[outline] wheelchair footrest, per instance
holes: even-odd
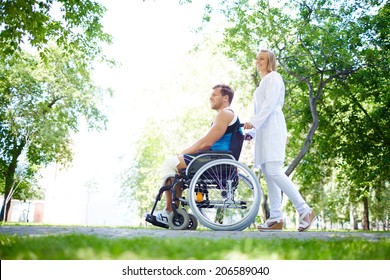
[[[169,227],[169,226],[156,220],[156,216],[149,214],[147,214],[145,220],[146,221],[156,226],[162,227],[168,229]]]

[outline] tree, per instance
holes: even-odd
[[[365,35],[372,31],[359,24],[353,24],[360,12],[362,1],[358,1],[353,5],[347,1],[338,2],[324,0],[320,1],[314,0],[286,3],[283,8],[270,7],[269,1],[260,0],[255,2],[243,0],[226,5],[222,11],[232,26],[225,29],[225,44],[228,55],[250,72],[253,64],[251,63],[260,46],[265,43],[270,48],[275,50],[279,63],[285,73],[289,75],[288,83],[294,82],[309,100],[308,106],[299,109],[310,109],[311,120],[304,119],[305,126],[310,123],[303,146],[289,166],[286,172],[289,176],[308,151],[319,124],[318,111],[318,103],[327,87],[334,80],[348,76],[366,66],[361,60],[361,48],[366,46]]]
[[[22,157],[26,163],[22,172],[29,176],[35,173],[38,167],[54,161],[61,163],[65,163],[71,160],[72,156],[71,147],[71,132],[77,132],[79,117],[83,116],[91,128],[102,129],[106,120],[103,111],[99,108],[105,91],[94,86],[91,80],[89,70],[80,58],[74,55],[69,56],[54,48],[46,53],[46,62],[25,53],[15,53],[0,64],[1,73],[0,82],[0,174],[5,180],[4,192],[5,196],[5,202],[9,200],[17,183],[15,176]],[[1,216],[4,220],[4,206]],[[7,211],[11,204],[7,203]]]
[[[94,60],[100,59],[109,62],[102,52],[102,44],[111,42],[111,36],[105,33],[100,21],[105,11],[104,7],[97,3],[89,0],[48,0],[44,1],[32,0],[5,0],[0,2],[0,22],[2,26],[0,33],[0,94],[0,173],[4,186],[4,203],[0,217],[6,220],[6,212],[10,206],[9,202],[16,188],[20,190],[22,185],[29,187],[28,178],[33,178],[38,168],[52,161],[65,163],[71,159],[71,132],[76,132],[79,116],[85,117],[90,128],[100,129],[106,120],[100,108],[101,99],[105,92],[93,85],[90,74]],[[26,54],[25,49],[38,51],[40,58]],[[23,157],[26,163],[22,169],[20,162]]]
[[[0,34],[0,47],[2,55],[7,55],[21,49],[24,45],[28,44],[37,49],[44,58],[49,42],[53,41],[63,50],[71,53],[76,51],[92,60],[98,56],[102,55],[101,43],[111,43],[111,36],[103,32],[103,27],[100,21],[106,10],[103,6],[96,2],[89,0],[46,0],[42,1],[34,0],[2,0],[0,4],[0,15],[2,27]]]
[[[387,23],[390,11],[390,4],[386,3],[373,15],[362,15],[356,23],[369,32],[365,32],[365,44],[360,54],[360,61],[367,66],[359,69],[356,73],[334,83],[327,94],[326,99],[333,102],[323,102],[320,112],[322,116],[321,122],[323,123],[322,133],[327,136],[327,141],[320,141],[324,147],[324,155],[329,158],[339,158],[339,172],[344,174],[343,179],[338,183],[347,186],[351,184],[346,199],[352,203],[363,202],[364,209],[363,222],[364,229],[369,229],[369,205],[383,210],[378,218],[385,221],[388,210],[388,206],[384,203],[388,187],[388,175],[390,171],[389,160],[390,156],[389,119],[382,117],[389,114],[390,103],[389,88],[389,75],[390,49],[389,40],[390,28]],[[381,203],[381,206],[374,204]]]

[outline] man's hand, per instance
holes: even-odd
[[[251,134],[247,133],[244,135],[244,140],[247,141],[251,141],[253,138]]]

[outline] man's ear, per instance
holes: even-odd
[[[224,101],[229,102],[229,96],[227,95],[223,96],[222,96],[224,100]]]

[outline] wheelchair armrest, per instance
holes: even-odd
[[[200,150],[196,153],[199,154],[207,154],[205,153],[210,154],[232,154],[232,151],[230,150],[221,151],[215,150]]]
[[[205,150],[201,150],[197,155],[188,165],[186,169],[185,168],[185,173],[187,178],[191,175],[193,175],[200,167],[209,162],[214,160],[223,158],[227,159],[231,159],[236,160],[231,152],[232,151],[225,151]]]

